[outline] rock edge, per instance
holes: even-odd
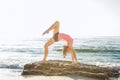
[[[71,64],[71,62],[70,61],[54,60],[49,60],[44,63],[35,62],[33,63],[24,65],[24,69],[23,70],[22,75],[40,75],[51,76],[55,76],[70,75],[76,75],[88,77],[101,79],[105,80],[103,79],[108,79],[110,77],[119,77],[119,72],[111,68],[105,67],[101,67],[94,65],[83,64],[81,63],[75,64]]]

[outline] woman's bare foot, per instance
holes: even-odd
[[[38,63],[45,63],[47,61],[43,60]]]
[[[72,65],[79,64],[77,62],[73,62],[71,63]]]
[[[43,60],[35,62],[36,65],[41,63],[45,63],[45,60]]]

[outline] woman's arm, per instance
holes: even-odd
[[[71,52],[72,61],[73,63],[77,63],[77,58],[74,50],[72,46],[69,46],[69,52]]]

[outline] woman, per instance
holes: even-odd
[[[48,41],[44,46],[44,51],[45,49],[44,53],[44,57],[42,61],[40,62],[45,62],[48,54],[48,47],[54,43],[55,42],[57,42],[61,40],[65,40],[67,43],[67,45],[65,46],[63,46],[63,56],[65,57],[66,56],[66,52],[70,52],[71,54],[72,59],[72,63],[77,63],[77,59],[75,53],[75,52],[72,46],[73,42],[73,39],[68,35],[63,33],[59,33],[59,25],[60,27],[59,21],[57,21],[53,24],[44,32],[43,33],[42,35],[50,33],[48,32],[52,30],[53,30],[53,37],[49,40]]]

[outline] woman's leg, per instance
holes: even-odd
[[[60,25],[59,21],[57,21],[51,25],[48,29],[44,31],[42,35],[47,34],[45,33],[49,33],[49,31],[54,30],[53,34],[57,33],[58,31],[59,33],[59,25]]]
[[[59,32],[59,28],[60,24],[57,20],[54,25],[54,30],[53,34],[57,34],[55,33]]]
[[[44,46],[44,57],[42,61],[43,62],[45,62],[48,54],[48,47],[54,43],[54,39],[52,37]]]
[[[56,21],[55,23],[50,26],[52,27],[49,27],[44,33],[43,31],[43,35],[47,33],[49,33],[49,31],[54,30],[53,35],[54,36],[58,31],[59,33],[59,21]],[[45,62],[48,54],[48,47],[54,43],[55,42],[54,38],[52,38],[45,44],[44,49],[44,57],[42,61],[40,62]]]

